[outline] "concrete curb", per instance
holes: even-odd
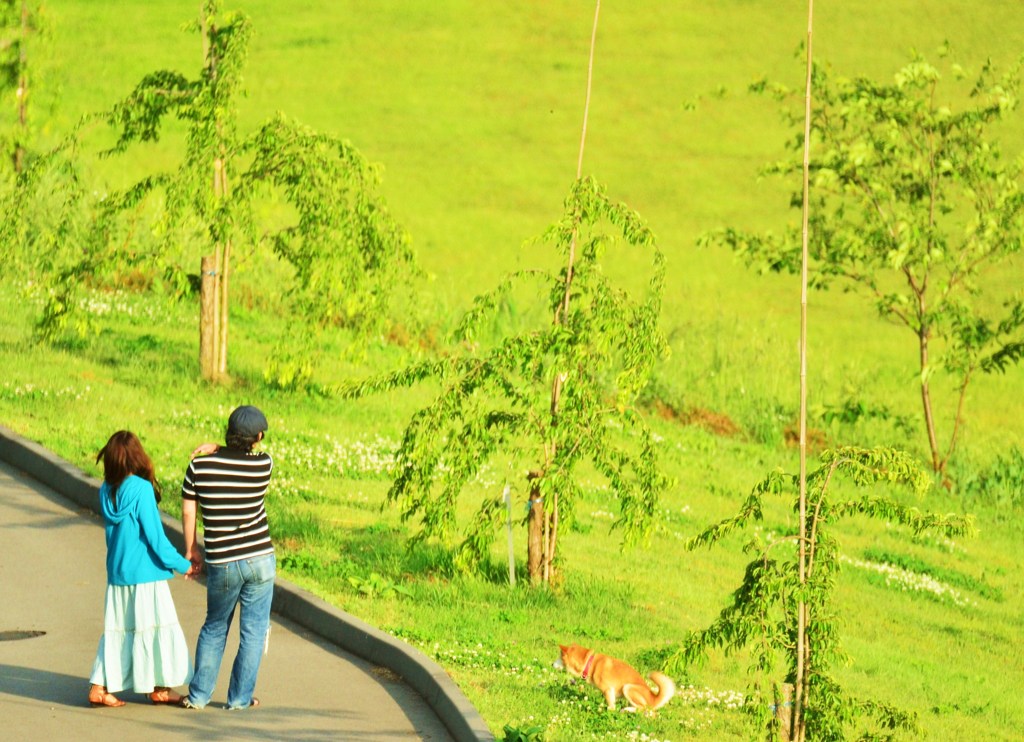
[[[273,608],[275,612],[356,656],[395,672],[424,698],[458,742],[490,741],[495,739],[480,715],[443,669],[415,648],[332,606],[304,589],[278,577],[276,581]],[[0,426],[0,459],[22,471],[82,507],[98,513],[96,494],[101,483],[36,443],[23,438],[4,426]],[[169,538],[180,551],[184,543],[180,522],[163,512],[162,519]]]

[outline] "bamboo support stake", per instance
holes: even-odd
[[[549,519],[546,510],[542,510],[542,551],[543,555],[542,562],[542,581],[545,585],[550,583],[551,570],[551,565],[553,561],[553,552],[549,529]]]
[[[227,376],[228,323],[229,306],[228,297],[229,269],[231,246],[230,240],[225,240],[223,248],[222,273],[219,277],[219,289],[218,293],[219,303],[218,348],[218,376],[222,379]]]
[[[594,54],[600,10],[600,0],[596,0],[589,55],[586,94],[576,174],[577,181],[581,178],[592,86]],[[574,229],[570,244],[565,277],[563,299],[554,316],[554,324],[560,324],[566,320],[568,315],[574,269],[577,240],[577,233]],[[557,540],[558,502],[556,493],[552,503],[553,525],[549,539],[547,516],[544,521],[544,583],[550,582],[550,567],[553,562]],[[550,410],[553,419],[557,417],[562,387],[567,378],[566,372],[560,372],[555,375],[552,385],[551,403]],[[550,459],[555,454],[552,449]]]
[[[800,396],[799,449],[800,466],[799,481],[799,515],[800,525],[799,554],[799,580],[802,588],[807,584],[807,564],[807,485],[806,481],[807,415],[807,302],[809,247],[809,180],[812,76],[813,0],[808,0],[807,26],[803,159],[801,301],[800,328]],[[808,618],[806,602],[801,598],[798,605],[797,665],[795,683],[795,694],[790,739],[803,742],[805,735],[803,708],[806,701],[806,684],[808,652],[806,631]]]
[[[506,484],[503,493],[503,498],[506,506],[507,514],[508,565],[509,567],[509,578],[510,586],[514,587],[516,583],[513,532],[511,488],[510,485]]]
[[[219,318],[217,344],[217,377],[222,380],[227,376],[228,322],[229,313],[228,288],[230,269],[231,239],[225,235],[219,249],[221,255],[218,278],[218,312]],[[214,184],[215,202],[218,206],[230,197],[230,193],[223,142],[220,143],[221,152],[214,164]],[[221,125],[218,121],[218,134],[221,134]]]

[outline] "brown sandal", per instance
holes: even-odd
[[[148,695],[153,704],[163,704],[180,705],[183,697],[179,694],[166,687],[155,687],[153,692]]]
[[[97,685],[92,685],[90,689],[88,700],[91,705],[95,707],[120,707],[126,705],[125,701],[119,699],[115,696],[107,691],[106,687]]]

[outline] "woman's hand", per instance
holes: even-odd
[[[192,563],[192,564],[188,571],[184,574],[184,578],[187,580],[195,579],[201,574],[202,570],[202,565],[198,563]]]

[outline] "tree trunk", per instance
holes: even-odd
[[[217,377],[217,359],[216,346],[218,334],[217,327],[217,316],[218,312],[216,262],[216,256],[204,256],[201,261],[200,316],[200,365],[202,376],[206,381],[215,381]]]
[[[18,79],[17,96],[18,122],[17,132],[15,136],[14,151],[12,156],[14,171],[20,174],[24,169],[25,147],[28,125],[27,118],[28,102],[27,49],[27,41],[30,30],[30,16],[28,3],[23,1],[21,7],[21,38],[19,44]]]
[[[794,686],[790,683],[784,683],[779,689],[780,693],[775,700],[775,717],[778,721],[779,740],[782,742],[789,742],[794,739],[792,727],[793,719],[793,698]]]
[[[219,255],[218,276],[218,335],[216,345],[216,360],[217,374],[220,379],[227,376],[228,307],[228,279],[229,275],[231,242],[222,228],[215,231],[221,235],[222,242],[216,246]],[[213,161],[214,170],[213,187],[215,204],[219,205],[230,196],[226,164],[222,153]],[[219,208],[214,208],[214,219],[219,215]]]

